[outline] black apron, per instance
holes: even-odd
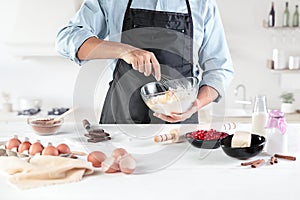
[[[142,9],[131,9],[132,0],[129,0],[123,22],[121,42],[142,49],[149,51],[154,53],[161,67],[161,73],[175,79],[178,78],[193,76],[193,23],[190,5],[188,0],[186,2],[188,13],[180,13],[148,10]],[[106,97],[101,115],[100,124],[161,124],[165,122],[153,116],[153,112],[149,109],[143,101],[140,95],[140,88],[147,83],[156,81],[153,76],[146,77],[141,73],[133,69],[131,65],[127,64],[123,59],[118,59],[113,75],[113,79],[110,83],[110,87]],[[198,123],[198,113],[196,112],[192,117],[180,123]]]

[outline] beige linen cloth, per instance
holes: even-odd
[[[75,159],[61,157],[55,156],[36,156],[32,158],[28,162],[19,158],[11,156],[12,157],[0,157],[0,170],[10,175],[9,181],[17,186],[22,189],[26,189],[56,184],[68,183],[78,181],[80,181],[84,175],[88,175],[94,173],[93,169],[92,164],[86,161]]]

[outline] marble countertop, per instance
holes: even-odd
[[[188,142],[176,144],[157,144],[153,142],[153,136],[158,133],[166,133],[172,128],[176,128],[180,125],[140,125],[105,125],[101,127],[111,134],[113,139],[109,142],[92,144],[86,143],[83,136],[84,132],[80,125],[69,122],[64,123],[59,133],[52,136],[40,136],[33,133],[30,127],[24,122],[18,122],[0,123],[0,141],[4,141],[16,134],[21,138],[28,137],[32,140],[40,139],[45,144],[50,141],[54,144],[65,142],[74,150],[89,152],[95,150],[100,150],[108,154],[116,147],[126,148],[137,160],[138,165],[135,175],[126,175],[121,173],[113,174],[104,174],[98,168],[94,175],[84,177],[82,181],[68,184],[50,186],[27,190],[19,190],[8,182],[8,176],[1,175],[0,182],[1,187],[0,200],[15,199],[52,199],[89,199],[103,199],[107,200],[114,199],[170,199],[174,200],[179,199],[238,199],[249,200],[266,198],[271,199],[298,199],[300,195],[298,187],[300,174],[300,164],[298,160],[294,162],[282,160],[276,165],[266,165],[256,169],[240,166],[241,161],[227,156],[220,148],[213,150],[198,149],[190,146]],[[292,123],[288,127],[288,141],[290,154],[300,158],[300,124]],[[238,123],[238,130],[250,130],[250,124]],[[270,156],[263,153],[253,159],[263,158],[268,160]],[[197,127],[208,127],[204,124]],[[87,159],[83,155],[80,159]],[[191,127],[186,126],[186,131]]]

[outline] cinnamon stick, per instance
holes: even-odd
[[[279,154],[275,154],[274,157],[279,158],[286,159],[287,160],[296,161],[296,157],[292,156],[281,155]]]
[[[263,159],[261,159],[250,166],[253,168],[256,168],[265,163],[265,160]]]
[[[278,161],[276,157],[272,156],[270,159],[270,164],[273,165],[274,163],[278,163]]]
[[[259,159],[256,160],[248,162],[241,163],[242,166],[246,166],[251,165],[261,160]]]

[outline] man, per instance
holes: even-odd
[[[218,102],[222,96],[233,75],[233,70],[229,51],[227,45],[221,20],[215,0],[93,0],[86,0],[74,18],[58,33],[56,46],[59,52],[64,56],[69,58],[79,64],[92,59],[118,59],[114,72],[113,80],[108,91],[99,123],[159,123],[163,122],[174,123],[178,122],[185,123],[198,123],[197,111],[213,101]],[[183,113],[173,113],[168,116],[157,113],[152,114],[161,120],[154,120],[151,113],[140,97],[139,90],[142,85],[149,82],[161,79],[161,75],[166,74],[175,78],[179,78],[178,74],[185,77],[197,77],[199,73],[198,63],[203,71],[197,99],[189,110]],[[113,39],[116,34],[121,34],[121,39]],[[198,64],[194,64],[194,55],[196,55]],[[109,35],[110,41],[104,39]]]

